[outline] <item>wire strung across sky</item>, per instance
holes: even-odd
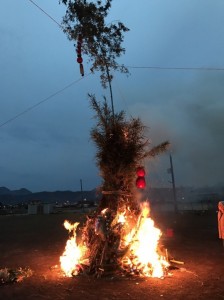
[[[136,69],[148,69],[165,70],[184,70],[201,71],[224,71],[224,68],[206,67],[170,67],[152,66],[127,66],[127,68]]]
[[[224,68],[212,67],[172,67],[154,66],[127,66],[127,68],[136,69],[147,69],[166,70],[183,70],[208,71],[224,71]],[[63,30],[65,30],[62,25],[58,22],[50,15],[43,9],[32,0],[28,0],[40,10],[49,18],[55,23]]]
[[[4,122],[0,124],[0,128],[7,124],[11,122],[28,112],[32,110],[43,103],[51,99],[57,95],[61,93],[72,86],[73,85],[77,83],[91,74],[91,72],[84,77],[79,78],[79,79],[74,81],[67,85],[63,88],[55,92],[49,96],[45,98],[37,103],[29,107],[23,111],[11,118]]]
[[[33,1],[31,0],[27,0],[29,1],[34,5],[40,10],[48,17],[55,23],[63,30],[63,29],[62,25],[58,22],[50,15],[38,5]]]
[[[85,76],[75,81],[74,81],[63,88],[57,91],[46,98],[42,100],[18,114],[4,122],[0,124],[0,128],[7,124],[11,122],[28,112],[57,95],[61,93],[84,78],[85,78],[91,74],[92,73],[90,73]],[[183,70],[202,71],[224,71],[224,68],[201,67],[171,67],[151,66],[127,66],[127,68],[134,69],[146,69],[167,70]],[[40,10],[63,30],[63,27],[52,17],[43,9],[32,0],[28,0]]]

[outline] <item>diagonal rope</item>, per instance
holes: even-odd
[[[127,68],[136,69],[148,69],[165,70],[185,70],[202,71],[224,71],[224,68],[220,68],[204,67],[169,67],[153,66],[127,66]]]
[[[61,93],[72,86],[77,83],[91,74],[91,72],[84,77],[79,78],[79,79],[72,82],[61,89],[52,94],[35,104],[29,107],[23,111],[11,118],[4,122],[0,124],[0,128],[9,123],[13,121],[23,115],[37,107],[43,103],[51,99],[57,95]]]
[[[27,0],[29,1],[34,5],[40,10],[48,17],[55,23],[63,30],[63,28],[61,24],[59,23],[50,15],[38,5],[33,1],[31,0]]]

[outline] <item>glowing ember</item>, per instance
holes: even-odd
[[[65,250],[63,254],[60,258],[61,268],[67,277],[72,277],[73,275],[77,275],[79,271],[79,262],[81,255],[81,250],[76,241],[76,230],[79,223],[78,222],[73,224],[72,224],[67,221],[64,222],[64,227],[71,232],[73,231],[73,234],[67,242],[66,245]]]
[[[103,215],[107,212],[108,208],[106,208],[102,210],[101,213]]]

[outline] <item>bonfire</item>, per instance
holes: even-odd
[[[167,273],[169,265],[166,254],[159,244],[160,238],[162,234],[160,230],[154,226],[154,222],[151,218],[149,212],[149,202],[146,202],[141,205],[141,211],[136,222],[133,222],[133,216],[129,209],[118,213],[112,221],[111,217],[111,213],[108,208],[103,210],[94,218],[89,218],[85,226],[82,230],[83,236],[79,243],[77,241],[77,235],[76,231],[79,223],[72,224],[67,221],[64,222],[64,227],[72,233],[66,244],[65,250],[63,254],[60,258],[61,268],[65,276],[70,277],[78,275],[84,272],[93,273],[98,277],[102,275],[115,270],[127,275],[146,277],[154,277],[163,278]],[[92,238],[95,242],[87,243],[86,235],[88,231],[92,231]],[[96,247],[92,248],[93,244]]]
[[[160,245],[160,238],[162,234],[160,230],[154,226],[154,222],[150,216],[149,202],[144,202],[141,206],[141,211],[136,221],[133,222],[133,215],[129,209],[118,213],[112,221],[111,216],[111,212],[107,209],[102,210],[99,215],[89,218],[82,232],[83,234],[81,241],[78,244],[76,231],[79,223],[70,224],[67,220],[64,225],[72,234],[68,240],[63,254],[60,258],[61,268],[65,276],[71,277],[84,272],[94,273],[98,277],[105,272],[105,274],[116,269],[128,275],[137,275],[143,277],[154,277],[163,278],[167,273],[167,269],[169,265],[166,254]],[[86,234],[91,231],[93,241],[88,244]],[[92,248],[93,244],[96,247]]]
[[[88,216],[80,231],[80,236],[78,240],[77,230],[79,223],[71,224],[66,220],[64,224],[71,236],[67,242],[64,252],[60,258],[61,266],[65,276],[74,276],[83,273],[93,274],[97,277],[115,272],[120,272],[127,275],[162,278],[166,275],[169,264],[164,249],[160,246],[161,231],[154,226],[154,222],[150,215],[150,201],[144,201],[145,175],[145,170],[141,163],[147,158],[151,159],[156,155],[164,151],[170,143],[165,142],[149,150],[149,141],[143,137],[145,128],[139,119],[126,120],[124,112],[113,114],[106,101],[102,104],[96,101],[95,96],[90,96],[91,105],[96,112],[97,123],[96,127],[92,129],[91,134],[93,140],[97,146],[98,151],[96,155],[98,164],[103,181],[101,189],[102,197],[97,210]]]
[[[149,204],[145,204],[143,191],[146,185],[145,178],[145,165],[147,160],[166,150],[169,144],[165,142],[155,147],[150,147],[150,143],[145,134],[146,128],[138,117],[127,119],[124,111],[115,112],[114,107],[112,87],[113,71],[119,71],[123,73],[128,73],[128,69],[123,65],[118,64],[116,59],[126,52],[122,45],[124,34],[130,30],[120,21],[108,22],[107,17],[113,0],[98,1],[70,0],[62,0],[61,2],[66,5],[66,13],[63,19],[62,27],[69,39],[75,42],[78,63],[80,67],[80,74],[84,76],[84,63],[82,55],[88,55],[89,59],[92,64],[90,71],[100,71],[100,80],[103,88],[109,87],[111,106],[105,97],[103,102],[97,102],[95,95],[89,95],[90,103],[96,114],[96,125],[91,132],[91,137],[97,148],[96,161],[102,180],[101,191],[102,197],[97,210],[89,216],[80,231],[79,241],[77,232],[78,224],[71,224],[65,221],[65,226],[70,232],[71,236],[66,245],[65,251],[60,259],[62,269],[66,276],[73,276],[85,272],[99,277],[118,270],[126,274],[142,276],[164,277],[168,264],[159,242],[161,231],[155,227],[150,215]]]

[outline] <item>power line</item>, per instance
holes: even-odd
[[[202,71],[224,71],[224,68],[220,68],[204,67],[170,67],[152,66],[127,66],[127,68],[134,69],[148,69],[165,70],[185,70]]]
[[[34,5],[40,10],[48,17],[55,23],[63,30],[63,28],[60,23],[59,23],[50,15],[43,9],[33,1],[31,0],[27,0],[29,1]]]
[[[68,88],[82,80],[85,77],[81,77],[81,78],[77,80],[72,82],[63,88],[54,93],[47,97],[35,104],[29,107],[25,110],[11,118],[4,122],[0,124],[0,128],[7,124],[11,122],[28,112],[32,110],[38,106],[52,98],[57,95],[61,93]],[[92,73],[90,73],[86,75],[85,78],[91,74]]]
[[[30,107],[29,107],[25,110],[11,118],[4,122],[0,124],[0,128],[9,123],[13,121],[23,115],[32,110],[38,106],[52,98],[57,95],[61,93],[73,85],[77,83],[85,77],[83,77],[79,79],[74,81],[63,88],[59,90],[47,97]],[[63,27],[52,17],[32,0],[28,0],[39,9],[48,17],[54,22],[63,30]],[[88,76],[92,73],[90,73],[85,76],[86,77]]]
[[[147,69],[164,70],[182,70],[203,71],[224,71],[224,68],[220,68],[204,67],[172,67],[154,66],[127,66],[127,68],[134,69]],[[52,17],[43,9],[32,0],[28,0],[45,14],[48,17],[55,23],[63,30],[65,29]],[[114,21],[116,21],[115,19]]]

